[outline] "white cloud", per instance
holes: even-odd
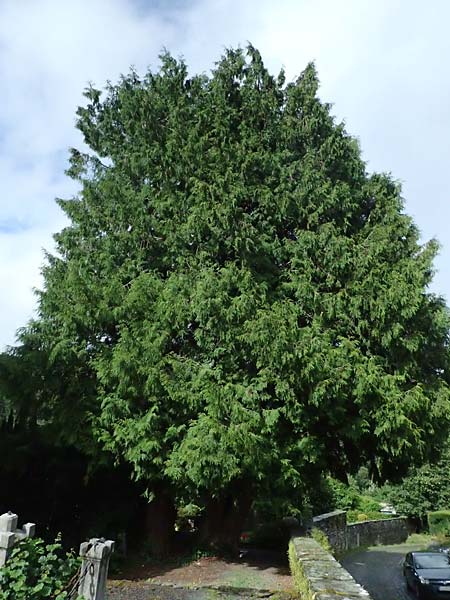
[[[339,3],[334,0],[200,0],[189,3],[159,3],[158,11],[151,2],[134,3],[130,0],[3,0],[0,4],[0,74],[2,85],[0,108],[0,223],[15,221],[23,226],[18,234],[0,234],[0,346],[13,341],[14,331],[30,317],[35,300],[30,289],[39,283],[39,266],[42,262],[42,247],[52,247],[51,234],[59,229],[64,219],[53,201],[55,196],[69,196],[75,187],[63,174],[68,147],[81,144],[74,126],[76,108],[82,101],[82,90],[90,80],[101,86],[108,78],[114,81],[133,64],[142,72],[149,63],[156,67],[158,54],[164,45],[176,55],[183,53],[192,71],[209,70],[225,48],[252,41],[274,72],[284,65],[292,78],[312,59],[316,61],[322,83],[321,97],[334,103],[335,114],[346,120],[348,129],[360,138],[365,157],[372,169],[392,171],[403,183],[407,206],[426,238],[437,236],[444,244],[434,288],[450,297],[450,238],[446,224],[450,216],[446,176],[450,158],[449,79],[450,39],[447,33],[450,7],[446,0],[437,0],[427,5],[417,0],[348,0]]]

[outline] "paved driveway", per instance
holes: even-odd
[[[401,567],[404,557],[407,552],[424,549],[423,543],[413,544],[404,543],[399,545],[372,547],[363,551],[351,552],[341,560],[341,564],[347,569],[357,582],[364,586],[374,600],[410,600],[414,597],[406,589]]]

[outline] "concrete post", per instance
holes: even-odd
[[[35,536],[35,524],[29,523],[25,524],[22,529],[17,529],[18,516],[10,511],[1,515],[0,516],[0,567],[4,566],[4,565],[8,559],[15,544],[24,539]]]
[[[93,538],[86,542],[82,543],[80,547],[80,555],[82,558],[81,577],[78,592],[86,600],[105,600],[106,596],[106,584],[110,557],[114,549],[114,541],[108,540]]]

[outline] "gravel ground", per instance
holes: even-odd
[[[231,561],[210,557],[206,557],[181,566],[166,564],[154,566],[139,565],[139,570],[133,569],[123,575],[121,579],[108,581],[108,599],[113,600],[255,600],[264,598],[274,600],[292,600],[293,588],[285,553],[256,550],[248,550],[239,560]]]
[[[295,600],[292,594],[285,592],[266,592],[259,590],[225,588],[221,589],[207,588],[196,588],[174,587],[167,585],[159,585],[147,582],[143,582],[120,580],[122,581],[111,581],[108,585],[108,600],[265,600]]]
[[[374,600],[410,600],[414,597],[407,591],[402,572],[402,563],[407,552],[425,549],[422,542],[387,546],[377,546],[358,552],[351,552],[340,561],[343,566],[354,578],[357,582],[364,586]]]

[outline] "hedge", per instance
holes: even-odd
[[[450,510],[441,510],[441,511],[428,512],[428,518],[429,530],[431,534],[436,535],[443,535],[450,538]]]

